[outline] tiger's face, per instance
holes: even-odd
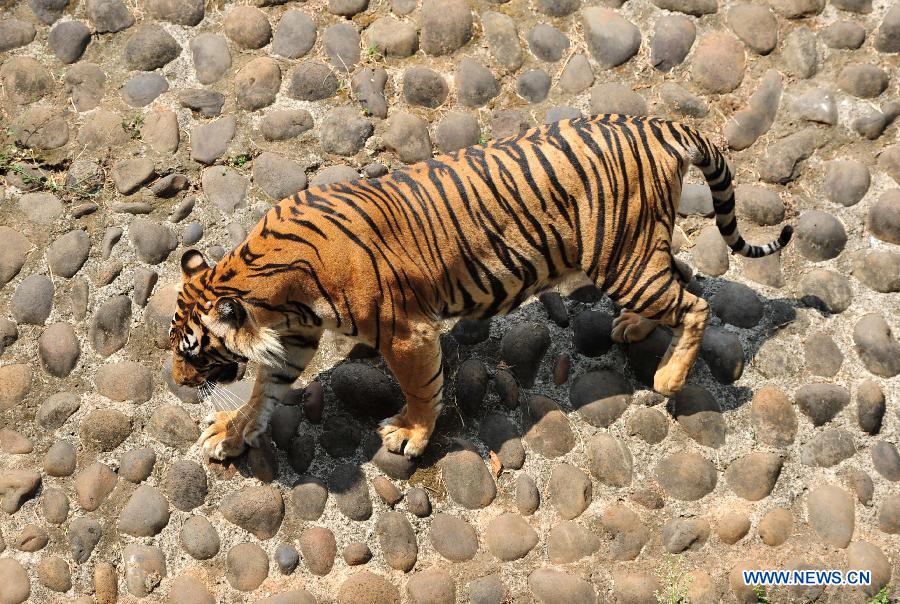
[[[232,297],[219,297],[210,299],[205,277],[210,269],[201,254],[195,250],[188,250],[181,259],[182,283],[169,335],[173,355],[172,378],[178,385],[198,387],[208,382],[229,383],[238,378],[248,360],[244,350],[253,326],[253,318],[240,300]]]

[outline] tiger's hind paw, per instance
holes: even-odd
[[[613,321],[613,326],[611,336],[614,342],[625,344],[639,342],[646,338],[653,330],[656,326],[657,322],[643,317],[635,313],[623,309],[618,316]]]

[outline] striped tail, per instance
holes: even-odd
[[[723,155],[714,145],[704,139],[704,149],[692,156],[691,161],[702,171],[711,191],[718,230],[733,253],[752,258],[767,256],[785,247],[791,239],[794,229],[789,225],[784,226],[777,240],[761,246],[748,244],[739,233],[735,216],[735,199],[732,184],[732,175]]]

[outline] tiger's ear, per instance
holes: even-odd
[[[182,255],[181,262],[182,277],[188,279],[209,268],[201,252],[194,249],[189,249]]]
[[[215,303],[216,319],[221,322],[226,324],[235,329],[241,328],[247,319],[247,312],[242,303],[237,299],[230,297],[220,297]]]

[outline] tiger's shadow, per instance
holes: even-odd
[[[520,440],[547,412],[557,408],[601,428],[606,427],[603,412],[599,424],[590,416],[599,402],[624,397],[629,405],[657,405],[674,417],[677,397],[667,400],[652,390],[653,375],[672,337],[668,329],[658,326],[644,341],[628,345],[613,344],[607,331],[619,309],[597,291],[583,288],[563,300],[568,327],[556,324],[548,316],[547,305],[535,300],[501,322],[494,322],[486,339],[473,344],[461,344],[454,335],[460,325],[442,336],[445,381],[444,408],[426,453],[412,464],[380,447],[377,420],[396,411],[372,409],[365,415],[345,404],[332,388],[332,376],[346,363],[362,363],[391,374],[378,354],[362,349],[316,377],[325,387],[325,408],[322,423],[300,422],[289,448],[275,452],[281,464],[295,472],[278,472],[276,478],[291,487],[296,474],[309,474],[327,483],[333,493],[348,489],[346,481],[332,479],[336,466],[373,462],[379,471],[434,489],[440,489],[439,462],[452,451],[464,448],[476,451],[486,460],[508,440]],[[751,401],[754,390],[739,379],[767,341],[786,329],[797,328],[798,308],[811,307],[821,311],[818,301],[768,297],[744,285],[721,278],[695,277],[688,289],[710,302],[711,310],[700,355],[687,381],[695,399],[702,388],[701,405],[687,404],[678,409],[679,415],[710,411],[709,401],[725,414]],[[502,340],[512,326],[524,322],[543,324],[550,330],[551,342],[537,370],[533,387],[518,386],[518,392],[510,396],[509,383],[514,371],[503,362]],[[475,359],[485,368],[481,405],[457,404],[460,368],[465,361]],[[573,332],[581,330],[579,314],[594,313],[593,321],[584,321],[597,330],[597,338],[609,340],[587,355],[577,351]],[[554,380],[554,370],[561,355],[569,355],[571,370],[566,380]],[[253,473],[244,455],[236,468],[247,477]],[[500,415],[504,430],[482,430],[485,421],[495,423]],[[293,446],[299,442],[308,451],[297,465]],[[535,404],[533,398],[541,396],[551,399],[558,407]],[[587,382],[589,374],[605,373],[595,386]],[[596,398],[592,400],[591,387],[597,388]],[[620,420],[614,411],[611,423]]]

